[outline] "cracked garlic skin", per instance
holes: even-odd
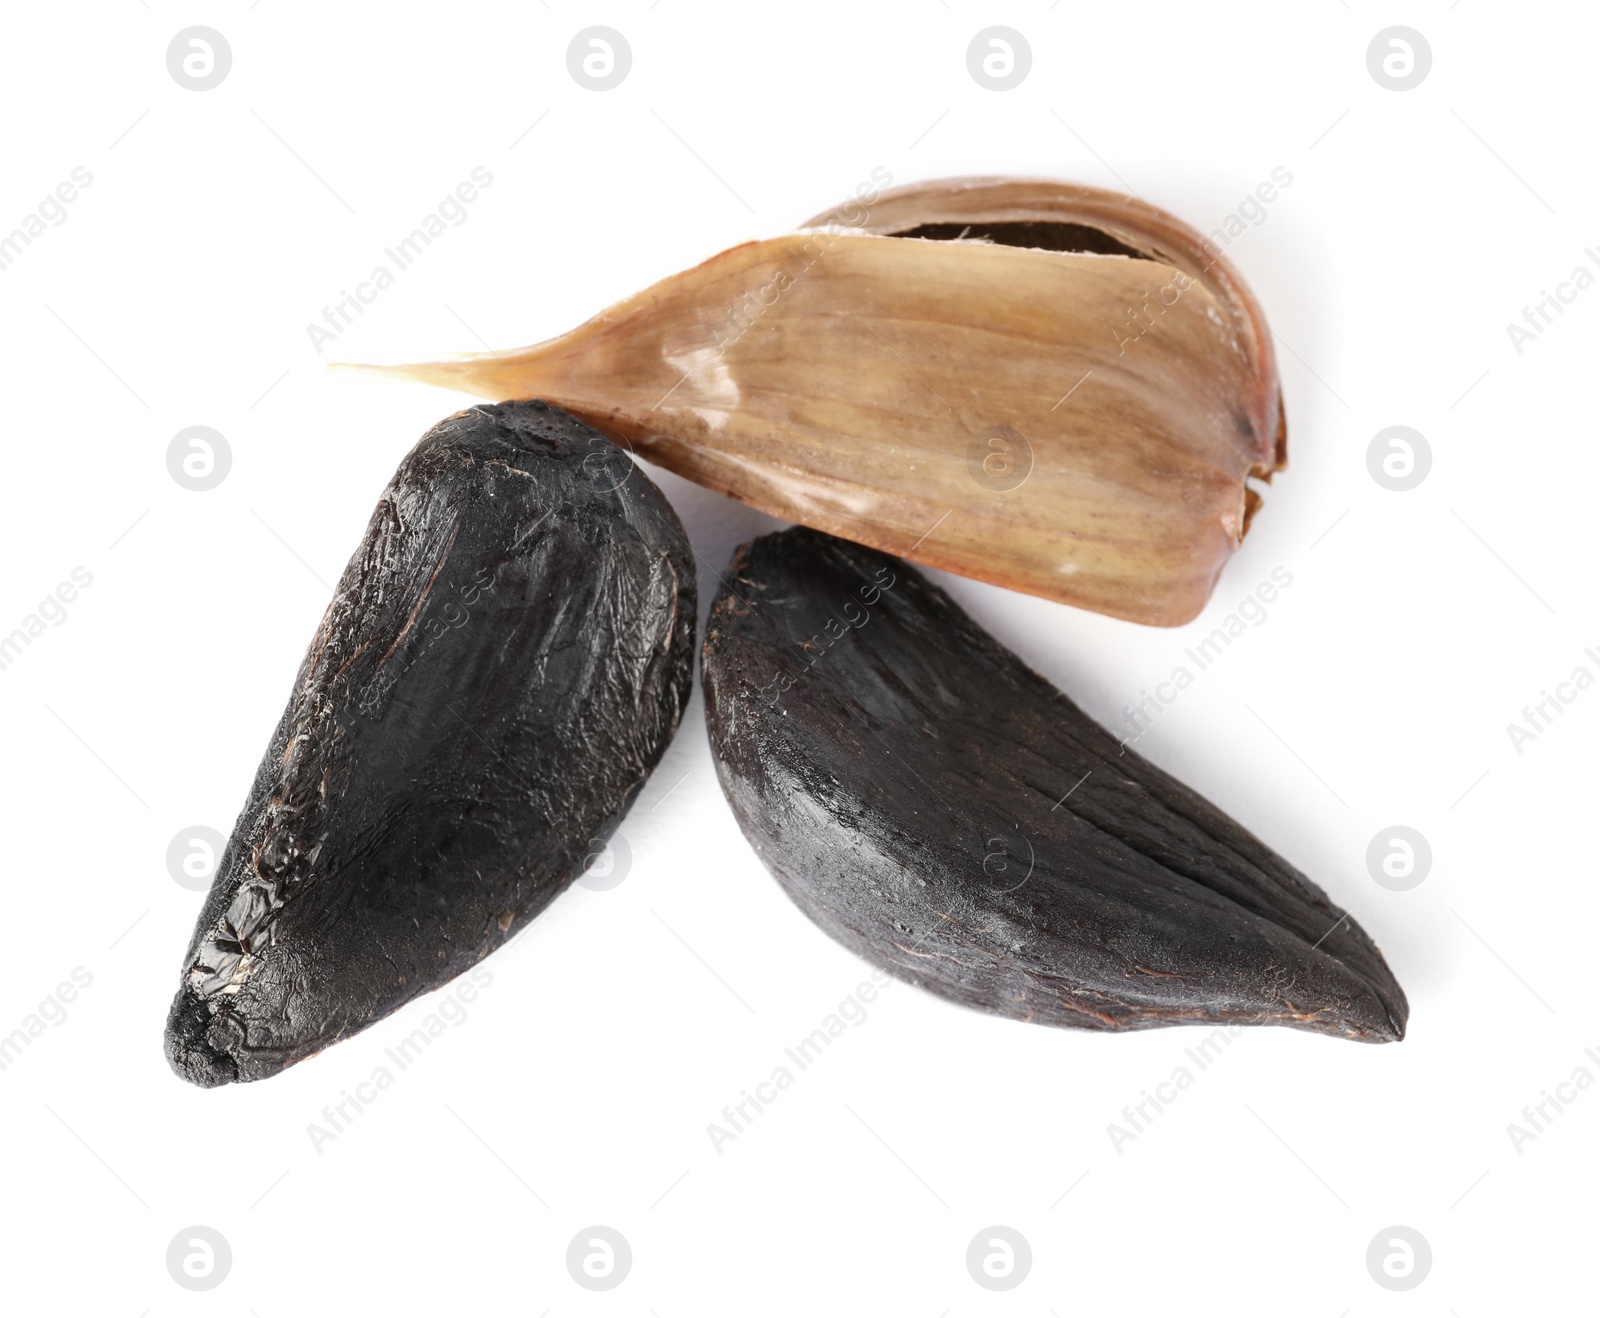
[[[515,935],[577,877],[596,842],[612,833],[670,742],[692,689],[695,568],[682,528],[664,497],[625,454],[581,422],[540,402],[469,408],[432,428],[398,467],[313,639],[223,856],[193,937],[166,1029],[166,1055],[179,1076],[204,1087],[265,1078],[359,1031],[472,967]]]
[[[629,443],[647,459],[771,514],[963,575],[1145,624],[1179,625],[1199,614],[1260,500],[1248,483],[1285,467],[1285,436],[1272,342],[1260,308],[1233,267],[1187,224],[1132,197],[1064,183],[981,178],[914,184],[815,218],[801,232],[736,247],[623,301],[569,333],[525,350],[379,369],[493,398],[547,398]]]

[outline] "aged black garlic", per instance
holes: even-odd
[[[180,1076],[204,1086],[264,1078],[359,1030],[465,971],[517,933],[577,876],[591,843],[613,831],[671,740],[690,692],[695,608],[694,563],[680,524],[658,489],[607,439],[563,411],[538,402],[469,408],[434,427],[403,461],[384,493],[313,640],[221,862],[187,955],[166,1031],[167,1056]]]
[[[1276,1024],[1376,1043],[1404,1036],[1407,999],[1371,939],[1311,881],[1204,799],[1118,742],[972,621],[948,596],[899,559],[798,527],[757,540],[738,551],[711,614],[702,660],[708,726],[721,783],[747,837],[797,904],[831,936],[893,974],[964,1004],[1022,1020],[1098,1030],[1128,1030],[1183,1023]]]

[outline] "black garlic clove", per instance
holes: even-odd
[[[669,744],[691,691],[695,609],[694,562],[680,523],[660,492],[612,442],[561,410],[536,401],[469,408],[434,427],[399,465],[315,635],[222,859],[189,950],[166,1030],[166,1052],[177,1074],[203,1087],[264,1078],[349,1036],[462,973],[514,936],[580,873],[593,840],[609,837]]]
[[[1397,1041],[1405,1031],[1407,1000],[1375,945],[1318,887],[1221,811],[1119,742],[975,623],[943,592],[898,558],[798,527],[756,540],[738,550],[712,612],[701,657],[708,727],[721,783],[747,838],[801,909],[836,940],[899,977],[967,1005],[1018,1019],[1097,1030],[1129,1030],[1184,1023],[1276,1024],[1365,1041]]]

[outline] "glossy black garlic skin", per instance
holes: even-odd
[[[1401,1039],[1408,1013],[1404,995],[1371,939],[1312,883],[1224,813],[1120,743],[972,621],[945,593],[899,559],[799,527],[758,539],[737,551],[710,617],[702,658],[708,728],[721,783],[746,836],[797,904],[833,938],[896,976],[975,1008],[1050,1025],[1113,1031],[1190,1023],[1276,1024],[1375,1043]]]
[[[690,694],[696,609],[693,561],[680,523],[659,490],[611,442],[558,408],[532,401],[470,408],[433,427],[404,460],[384,493],[308,651],[201,914],[166,1029],[166,1054],[179,1075],[203,1087],[264,1078],[360,1030],[465,971],[512,937],[580,873],[593,840],[609,837],[668,745]]]

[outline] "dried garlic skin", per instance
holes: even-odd
[[[710,614],[701,658],[707,725],[720,783],[746,837],[791,898],[828,935],[889,973],[966,1006],[1022,1021],[1100,1031],[1130,1031],[1182,1024],[1277,1025],[1371,1043],[1402,1039],[1409,1014],[1405,995],[1375,944],[1322,890],[1228,815],[1111,736],[902,560],[800,527],[757,539],[737,550]]]
[[[801,232],[735,247],[613,306],[570,333],[523,350],[384,370],[493,398],[542,396],[630,443],[641,456],[768,513],[966,576],[1142,623],[1178,626],[1199,614],[1260,499],[1247,483],[1285,466],[1285,440],[1272,340],[1259,307],[1232,266],[1182,221],[1130,197],[1062,183],[973,178],[915,185],[819,217]]]

